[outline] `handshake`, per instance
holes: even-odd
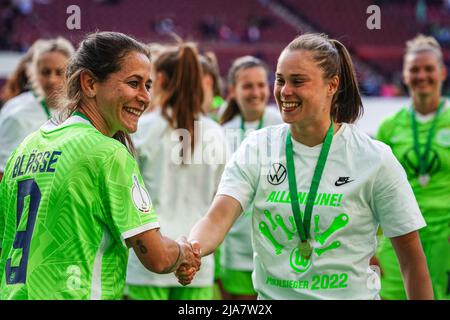
[[[200,244],[195,240],[191,242],[187,241],[186,237],[182,237],[177,240],[180,248],[180,255],[179,259],[182,260],[175,271],[175,275],[178,279],[178,282],[184,286],[185,286],[191,283],[197,271],[200,270],[201,260],[201,253]]]

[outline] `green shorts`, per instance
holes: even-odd
[[[450,245],[447,239],[443,239],[440,241],[421,241],[426,258],[435,297],[436,300],[450,300],[450,277]],[[382,299],[393,300],[402,300],[406,299],[406,295],[402,277],[396,253],[391,244],[390,239],[382,237],[377,253],[377,257],[379,261],[382,272],[381,283],[381,290],[380,295]]]
[[[253,272],[234,270],[222,267],[221,279],[224,290],[229,293],[235,295],[258,295],[254,289],[251,276]]]
[[[198,288],[184,287],[157,287],[149,286],[127,285],[127,291],[129,299],[138,300],[211,300],[213,297],[213,286],[207,287]]]

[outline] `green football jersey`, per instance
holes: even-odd
[[[121,143],[100,133],[88,121],[74,115],[61,125],[56,126],[49,122],[38,131],[27,137],[9,159],[0,188],[0,246],[2,250],[0,262],[0,299],[116,299],[121,297],[124,286],[128,255],[125,239],[159,226],[151,201],[143,182],[136,162]]]
[[[408,108],[404,108],[394,115],[384,121],[380,127],[376,138],[391,146],[393,152],[404,168],[406,172],[423,215],[427,223],[427,227],[420,231],[421,239],[427,240],[449,237],[450,205],[449,197],[450,193],[450,111],[447,101],[447,105],[440,113],[436,126],[434,137],[431,144],[427,168],[430,179],[427,185],[422,186],[419,182],[418,174],[419,170],[419,161],[415,153],[414,148],[413,132],[411,122],[411,110]],[[420,152],[424,153],[428,133],[432,125],[432,118],[427,121],[418,121],[418,132],[419,136]]]

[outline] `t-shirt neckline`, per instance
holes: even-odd
[[[320,153],[323,143],[323,142],[315,146],[311,147],[303,144],[293,139],[292,138],[293,147],[295,151],[303,154],[312,154],[317,155]],[[347,125],[346,123],[342,123],[340,128],[338,130],[333,136],[332,146],[331,144],[330,152],[334,149],[336,148],[336,144],[340,139],[341,136],[346,129]],[[288,130],[289,130],[289,126],[287,126],[287,130]]]

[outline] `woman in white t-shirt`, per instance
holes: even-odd
[[[72,44],[64,38],[59,37],[55,39],[43,40],[36,41],[30,49],[33,53],[28,68],[28,73],[30,77],[32,91],[25,92],[9,100],[2,108],[0,114],[0,181],[4,171],[7,160],[12,152],[22,141],[26,136],[35,131],[50,118],[55,107],[56,100],[55,98],[57,93],[61,88],[63,84],[64,75],[67,63],[74,51]]]
[[[208,255],[222,241],[232,224],[249,204],[253,202],[252,219],[252,241],[255,252],[253,280],[259,299],[379,299],[379,276],[368,264],[376,249],[376,232],[379,225],[392,242],[401,266],[409,299],[432,299],[433,295],[427,267],[417,230],[426,226],[403,169],[385,144],[372,140],[352,124],[362,112],[362,104],[350,55],[340,41],[328,39],[325,35],[305,34],[294,39],[281,53],[277,66],[274,94],[285,124],[256,131],[247,138],[227,164],[214,201],[207,215],[196,224],[190,234],[190,239],[198,241],[202,249],[202,255]],[[181,266],[176,273],[181,283],[188,284],[194,275]]]
[[[188,234],[195,222],[205,214],[215,194],[224,166],[226,154],[226,142],[221,127],[211,119],[206,117],[202,109],[203,96],[201,68],[196,47],[187,43],[163,51],[153,62],[152,76],[153,82],[153,93],[160,106],[140,121],[137,132],[133,140],[136,146],[137,158],[144,182],[152,196],[153,205],[158,215],[161,228],[168,237],[175,238]],[[161,275],[144,269],[135,254],[131,251],[128,265],[127,280],[128,296],[132,299],[147,300],[199,300],[212,299],[213,295],[214,261],[212,255],[205,258],[195,280],[189,288],[182,287],[173,274]]]
[[[274,108],[268,108],[267,103],[270,95],[268,79],[268,68],[260,59],[250,56],[246,56],[235,59],[228,73],[228,97],[227,106],[220,121],[224,129],[230,151],[235,152],[245,137],[251,132],[268,126],[281,124],[282,120],[278,111]],[[251,241],[251,204],[236,221],[221,246],[221,273],[220,280],[224,289],[226,298],[234,300],[246,300],[257,298],[253,286],[251,276],[253,269],[253,251]]]

